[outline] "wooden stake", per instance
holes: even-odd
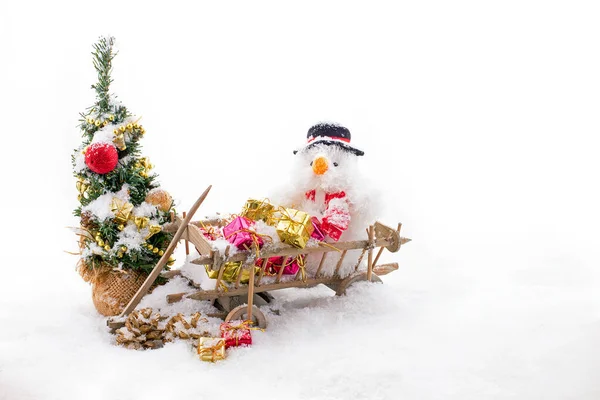
[[[369,234],[369,243],[370,247],[368,251],[368,261],[367,280],[371,281],[372,274],[373,268],[373,256],[374,234],[374,227],[371,225],[368,232]]]
[[[252,313],[253,301],[254,289],[255,269],[253,264],[251,267],[249,284],[248,293],[248,301],[247,318],[248,320],[252,321]],[[240,270],[240,274],[241,276],[241,272]]]
[[[185,250],[186,256],[189,255],[189,245],[188,236],[186,233],[185,238]],[[187,214],[184,210],[183,214],[183,218],[185,219]]]
[[[385,248],[386,247],[381,247],[379,250],[377,255],[376,256],[374,261],[373,262],[374,265],[376,265],[382,253]]]
[[[203,193],[193,205],[186,217],[181,224],[163,255],[145,281],[124,309],[120,316],[123,317],[129,314],[138,305],[142,298],[147,292],[160,274],[174,250],[183,234],[186,230],[189,222],[195,213],[207,196],[212,186],[210,184]]]
[[[364,248],[360,255],[354,269],[355,272],[359,270],[358,269],[363,259],[366,252],[366,248],[365,250]]]
[[[221,285],[222,277],[224,273],[224,268],[222,263],[220,263],[218,268],[218,274],[216,284],[216,290],[220,290],[221,289]],[[228,245],[225,250],[225,258],[227,258],[229,254],[230,248]],[[219,259],[220,261],[220,257],[216,256],[215,255],[215,260]]]
[[[282,265],[278,272],[277,276],[276,283],[279,283],[281,279],[281,275],[282,277],[284,267],[287,263],[289,259],[289,257],[285,257],[284,256]]]
[[[339,276],[339,270],[342,264],[344,258],[347,252],[347,250],[344,250],[342,253],[338,262],[335,269],[334,276]]]
[[[319,275],[322,268],[324,264],[325,259],[328,253],[326,252],[324,252],[322,257],[318,266],[318,268],[315,275],[315,278],[319,278]]]

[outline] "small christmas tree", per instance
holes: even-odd
[[[73,213],[81,218],[80,244],[81,252],[80,273],[112,270],[132,270],[143,274],[150,272],[163,254],[173,235],[163,231],[163,225],[171,221],[173,209],[172,197],[165,191],[160,189],[156,179],[157,175],[150,172],[152,167],[147,158],[142,156],[139,141],[145,134],[145,130],[123,105],[110,92],[112,61],[116,54],[113,47],[114,37],[101,38],[93,47],[93,62],[98,75],[98,82],[92,86],[96,93],[96,103],[81,114],[82,144],[75,150],[72,160],[80,204]],[[170,259],[168,266],[174,262]]]

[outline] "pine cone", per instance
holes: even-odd
[[[82,227],[88,230],[94,230],[98,228],[98,226],[94,219],[93,215],[90,211],[86,211],[81,214],[81,218],[80,222]]]

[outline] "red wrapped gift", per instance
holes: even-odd
[[[251,327],[250,328],[251,321],[246,321],[237,320],[235,321],[223,322],[220,326],[221,336],[225,341],[225,347],[227,348],[241,346],[248,346],[252,344]]]
[[[264,242],[260,235],[257,234],[251,227],[255,222],[247,218],[237,216],[233,220],[223,228],[223,234],[226,240],[235,245],[239,249],[250,249],[254,243],[258,248],[262,247]]]
[[[319,241],[323,241],[325,238],[325,234],[323,233],[321,224],[317,218],[313,216],[311,219],[312,224],[314,229],[312,233],[311,232],[311,237]]]

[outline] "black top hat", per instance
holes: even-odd
[[[351,138],[351,134],[348,129],[340,125],[329,123],[320,123],[315,125],[314,125],[308,130],[307,137],[307,145],[302,148],[293,152],[294,154],[308,149],[317,145],[334,145],[357,156],[363,156],[364,152],[351,146],[350,144]]]

